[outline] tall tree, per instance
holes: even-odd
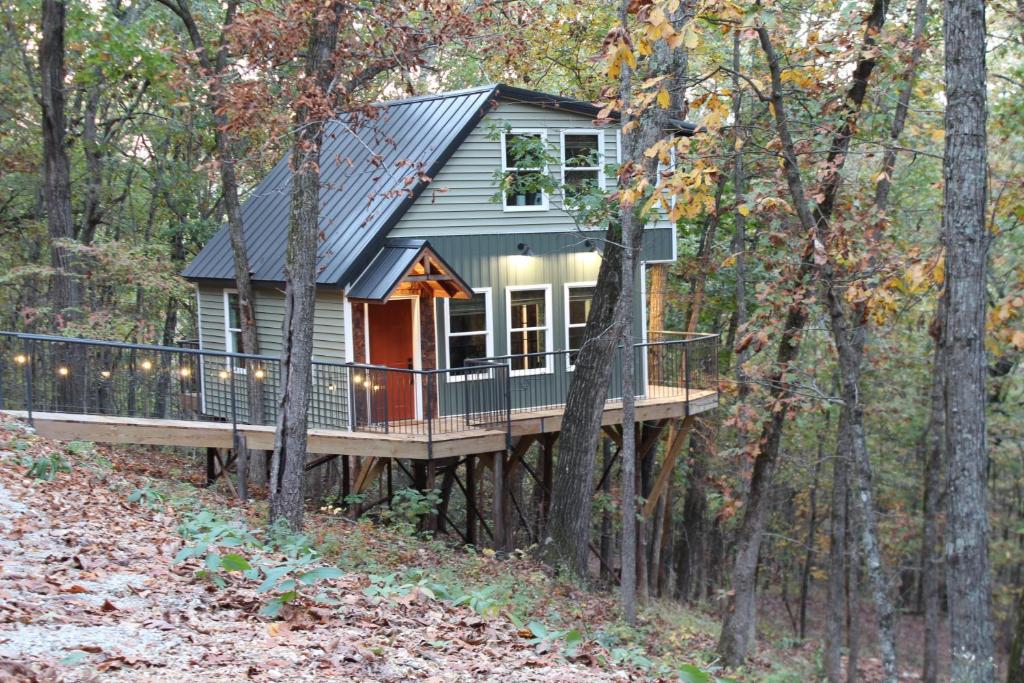
[[[40,75],[40,102],[42,110],[42,124],[44,184],[44,198],[51,253],[52,281],[50,300],[58,328],[81,317],[82,297],[80,275],[77,270],[75,253],[67,244],[75,238],[71,199],[71,174],[67,143],[65,76],[65,47],[66,3],[59,0],[42,0],[41,38],[37,49]]]
[[[334,60],[343,2],[331,2],[311,10],[309,20],[311,24],[304,71],[303,96],[297,99],[294,114],[295,137],[292,149],[292,194],[285,268],[285,302],[280,370],[282,391],[279,400],[278,419],[271,465],[270,498],[270,523],[283,519],[293,530],[302,528],[309,395],[312,366],[315,294],[320,205],[320,154],[326,121],[333,115],[331,92],[335,75]]]
[[[867,17],[858,57],[826,158],[826,170],[812,210],[808,202],[787,110],[783,85],[781,56],[774,46],[768,29],[764,25],[757,27],[757,35],[768,65],[770,77],[769,100],[781,149],[784,175],[798,220],[797,224],[808,242],[794,276],[796,294],[787,310],[776,358],[776,368],[770,381],[773,411],[763,424],[733,565],[733,590],[719,642],[719,650],[727,662],[736,666],[743,662],[754,640],[756,621],[756,570],[768,511],[769,491],[777,466],[788,409],[786,400],[792,391],[787,374],[799,355],[802,331],[809,317],[808,304],[799,293],[820,265],[828,265],[825,245],[829,243],[830,226],[841,184],[842,173],[871,75],[877,63],[876,36],[884,24],[888,7],[887,0],[875,0]],[[873,515],[866,448],[854,449],[859,456],[860,494],[869,496],[863,505],[869,518]],[[849,417],[856,420],[861,413],[856,382],[840,382]],[[846,346],[847,367],[860,364],[860,355],[854,343]],[[884,657],[888,678],[895,675],[895,657]],[[863,428],[851,430],[851,446],[857,446]],[[871,524],[866,524],[865,542],[873,532]],[[833,327],[844,320],[831,314]],[[841,334],[834,331],[838,343]],[[826,287],[827,294],[834,288]]]
[[[949,469],[949,522],[947,526],[947,579],[950,620],[953,680],[988,683],[995,680],[990,572],[988,550],[986,403],[986,278],[990,235],[987,225],[987,157],[986,32],[984,0],[944,0],[946,113],[945,125],[943,234],[946,248],[946,307],[943,354],[946,362],[946,438]]]

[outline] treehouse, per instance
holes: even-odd
[[[612,188],[615,179],[607,168],[620,159],[619,126],[595,127],[596,106],[533,91],[499,85],[383,103],[378,118],[351,125],[343,118],[328,125],[322,155],[321,238],[317,282],[311,422],[314,427],[426,437],[428,450],[437,436],[486,427],[506,427],[511,414],[514,431],[557,428],[600,267],[604,231],[580,226],[572,203],[584,190]],[[714,339],[665,333],[647,340],[643,268],[636,278],[635,338],[644,340],[632,349],[640,374],[640,416],[685,415],[714,405]],[[275,357],[281,346],[284,268],[291,176],[287,157],[255,188],[243,208],[246,244],[251,265],[260,353]],[[221,229],[183,272],[197,287],[201,349],[240,352],[240,323],[231,246],[226,227]],[[270,369],[207,357],[201,371],[201,411],[212,418],[230,419],[232,386],[273,381]],[[675,226],[665,219],[647,226],[642,260],[646,264],[675,261]],[[237,399],[237,386],[234,418],[246,423],[251,408],[272,425],[275,392],[265,390],[262,407]],[[616,363],[609,392],[609,413],[621,398],[620,366]]]
[[[340,457],[343,461],[342,494],[368,489],[386,470],[390,501],[392,465],[413,462],[409,478],[419,489],[432,489],[435,473],[444,476],[441,523],[447,514],[453,480],[464,492],[465,541],[476,542],[480,462],[492,468],[496,494],[521,463],[538,482],[543,519],[551,499],[553,453],[602,258],[604,232],[586,219],[587,198],[614,187],[620,144],[619,125],[594,126],[599,109],[587,103],[502,85],[381,103],[373,118],[342,117],[327,124],[321,158],[320,235],[317,272],[308,469]],[[251,269],[259,354],[242,354],[240,315],[232,250],[226,226],[220,229],[183,272],[196,288],[199,336],[197,348],[157,347],[0,332],[0,407],[28,416],[46,436],[115,442],[207,447],[210,480],[225,471],[238,448],[272,449],[280,382],[284,272],[292,174],[286,157],[253,189],[243,207],[244,237]],[[646,265],[676,261],[675,224],[663,218],[646,225],[641,266],[634,282],[634,344],[617,349],[602,417],[606,435],[622,444],[622,359],[632,353],[637,371],[636,414],[640,457],[651,452],[670,419],[690,417],[717,406],[717,336],[647,330]],[[509,524],[507,495],[494,495],[494,524]],[[539,449],[535,468],[526,464],[526,453]],[[678,123],[680,135],[694,132],[690,124]],[[680,429],[669,450],[681,448]]]

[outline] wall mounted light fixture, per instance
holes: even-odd
[[[520,253],[519,255],[529,257],[535,256],[535,254],[530,246],[530,245],[521,242],[516,246]]]

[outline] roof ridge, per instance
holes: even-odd
[[[375,102],[373,106],[389,106],[402,105],[465,96],[475,94],[480,94],[489,91],[493,91],[498,88],[498,84],[489,84],[482,86],[476,86],[476,87],[438,93],[413,96],[405,98],[393,100],[386,100]]]

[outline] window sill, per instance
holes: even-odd
[[[461,375],[447,374],[447,383],[451,384],[456,383],[461,383],[469,381],[481,381],[493,379],[493,373],[490,371],[484,372]],[[454,370],[449,367],[449,371]]]
[[[511,377],[536,375],[553,374],[554,370],[550,367],[543,368],[530,369],[516,370],[511,370],[509,374]]]
[[[549,207],[546,203],[542,205],[525,205],[521,206],[513,205],[503,205],[503,212],[533,212],[548,211]]]

